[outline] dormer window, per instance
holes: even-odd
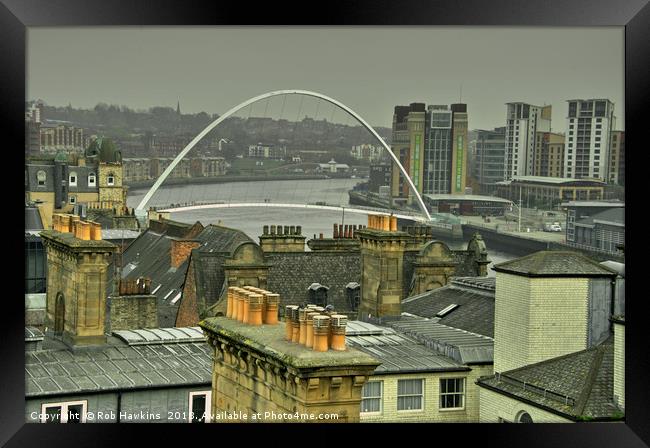
[[[93,172],[91,172],[88,176],[88,186],[91,187],[95,187],[96,185],[96,174]]]
[[[346,285],[346,295],[348,302],[349,309],[352,311],[357,311],[360,303],[360,284],[356,282],[351,282]]]
[[[77,173],[75,172],[71,172],[69,175],[69,186],[77,186]]]
[[[328,292],[329,288],[319,283],[312,283],[308,289],[308,296],[309,302],[323,307],[327,305],[328,296]]]

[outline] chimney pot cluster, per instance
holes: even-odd
[[[390,215],[391,216],[383,215],[368,215],[368,228],[376,230],[387,231],[397,231],[397,217]]]
[[[244,286],[243,288],[237,287],[229,287],[227,294],[227,308],[226,317],[234,319],[247,324],[258,326],[263,324],[274,325],[278,324],[278,309],[280,298],[279,294],[275,293],[259,288],[251,286]]]
[[[120,280],[119,285],[119,296],[138,295],[149,295],[151,288],[151,279],[144,277],[140,277],[136,279]]]
[[[362,225],[347,225],[333,223],[333,239],[352,239],[356,238],[357,234],[357,230],[364,228],[366,227]]]
[[[433,237],[433,230],[431,227],[425,226],[407,226],[406,228],[406,232],[414,236],[421,236],[431,238]]]
[[[338,314],[334,310],[328,311],[322,307],[310,304],[305,307],[299,307],[295,305],[287,305],[285,308],[285,323],[286,327],[285,338],[288,342],[298,343],[307,347],[315,351],[324,352],[330,349],[337,351],[345,351],[345,332],[347,324],[347,316]]]
[[[101,226],[99,223],[92,221],[83,221],[79,216],[71,214],[55,213],[52,217],[52,226],[53,230],[64,233],[72,233],[74,237],[83,240],[101,240]]]
[[[270,235],[273,236],[300,236],[302,231],[302,226],[298,226],[264,225],[263,228],[263,235],[266,236]]]

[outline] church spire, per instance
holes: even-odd
[[[181,115],[180,107],[180,103],[181,102],[177,101],[177,107],[176,111],[177,115]]]

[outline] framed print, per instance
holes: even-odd
[[[628,244],[632,225],[624,191],[641,178],[640,137],[646,111],[650,7],[645,0],[527,4],[515,1],[358,2],[321,5],[280,4],[240,5],[196,1],[58,2],[4,0],[0,6],[2,106],[9,166],[24,166],[24,204],[7,200],[6,224],[19,226],[13,209],[24,208],[25,307],[8,293],[4,345],[2,442],[12,447],[48,443],[120,443],[160,422],[157,433],[192,430],[186,437],[227,437],[191,423],[221,423],[220,430],[248,438],[308,428],[304,435],[313,439],[311,425],[243,425],[239,423],[349,423],[323,427],[328,434],[371,439],[396,427],[436,437],[464,429],[477,441],[530,446],[647,446],[650,442],[644,374],[649,358],[642,342],[641,293],[631,294],[625,266],[643,244]]]

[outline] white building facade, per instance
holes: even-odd
[[[605,181],[609,180],[610,144],[615,123],[614,110],[614,103],[607,99],[594,99],[582,100],[568,100],[568,109],[564,161],[564,177],[585,178],[595,178]]]
[[[535,106],[527,103],[516,102],[507,104],[507,111],[505,145],[504,172],[504,180],[510,180],[516,176],[529,176],[534,174],[535,152],[535,140],[536,132],[551,132],[551,106]]]

